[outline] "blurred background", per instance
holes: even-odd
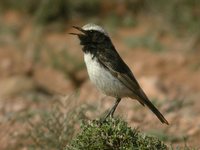
[[[32,149],[38,141],[46,140],[46,143],[54,141],[54,144],[66,145],[74,135],[76,129],[79,129],[80,118],[93,119],[103,114],[114,102],[113,98],[105,96],[96,90],[89,80],[83,59],[83,54],[77,37],[67,34],[70,32],[75,32],[72,26],[82,26],[88,23],[95,23],[104,27],[110,35],[113,42],[116,48],[124,60],[130,67],[144,90],[152,101],[159,109],[170,123],[170,126],[162,125],[158,120],[147,108],[143,108],[140,104],[133,100],[125,99],[121,102],[117,110],[116,114],[126,120],[132,128],[136,128],[148,134],[154,135],[165,141],[169,145],[177,146],[186,145],[197,147],[199,146],[200,133],[200,120],[199,116],[200,110],[200,10],[200,1],[196,0],[156,0],[152,1],[146,0],[59,0],[0,0],[0,138],[0,149]],[[39,134],[35,135],[36,131],[32,132],[34,127],[38,128],[44,124],[41,118],[50,118],[45,127],[41,130],[45,133],[51,127],[55,130],[58,122],[65,123],[62,117],[72,111],[71,108],[78,111],[78,116],[72,124],[68,125],[69,129],[59,131],[66,134],[59,139],[60,135],[45,134]],[[49,116],[53,110],[54,117]],[[33,127],[30,130],[30,123]],[[59,116],[57,121],[55,116]]]

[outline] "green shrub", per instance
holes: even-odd
[[[103,122],[102,122],[98,120],[94,120],[89,122],[82,125],[82,131],[72,140],[70,145],[67,146],[66,150],[81,150],[85,149],[90,150],[131,150],[135,149],[144,150],[154,149],[165,150],[168,148],[165,144],[155,137],[148,136],[144,134],[142,134],[135,129],[131,129],[131,128],[127,126],[127,123],[120,119],[116,119],[110,118]]]

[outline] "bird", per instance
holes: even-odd
[[[78,36],[82,50],[84,54],[84,59],[89,77],[92,83],[103,93],[108,96],[114,97],[116,99],[114,104],[110,110],[109,110],[104,119],[109,117],[113,117],[115,111],[122,98],[128,97],[132,99],[137,100],[141,105],[146,106],[153,112],[162,123],[169,125],[168,121],[165,118],[159,111],[152,103],[148,98],[137,81],[132,72],[127,65],[120,56],[113,44],[106,30],[102,27],[98,25],[92,23],[88,23],[82,27],[74,26],[72,27],[80,32],[78,33],[73,32],[69,34]]]

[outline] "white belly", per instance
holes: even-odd
[[[91,80],[93,84],[95,84],[98,89],[104,93],[109,96],[118,97],[118,98],[127,97],[130,93],[130,92],[119,80],[112,76],[112,74],[101,66],[97,61],[96,58],[92,59],[92,55],[88,53],[89,54],[84,54],[84,58],[86,65],[90,80]]]

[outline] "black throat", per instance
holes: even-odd
[[[109,37],[106,35],[98,31],[97,31],[91,30],[93,31],[87,31],[87,34],[83,35],[79,35],[80,43],[83,47],[82,49],[84,53],[89,53],[93,55],[93,57],[95,57],[100,53],[106,50],[107,49],[113,49],[114,47]]]

